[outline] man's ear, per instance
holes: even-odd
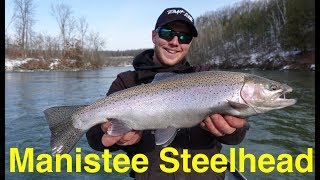
[[[152,40],[154,44],[155,44],[157,33],[154,29],[152,32]]]

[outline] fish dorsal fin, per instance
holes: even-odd
[[[164,129],[159,129],[155,131],[155,141],[156,145],[160,145],[164,147],[168,146],[174,139],[177,133],[177,129],[171,126],[168,127]]]
[[[168,78],[173,77],[179,74],[175,73],[172,73],[168,72],[169,73],[157,73],[154,78],[152,82],[160,81]]]
[[[240,110],[249,108],[250,107],[246,104],[241,103],[229,100],[227,100],[230,106],[234,108],[235,109]]]
[[[111,126],[108,128],[107,133],[108,134],[114,136],[116,136],[124,134],[132,130],[132,129],[122,122],[116,119],[107,119],[111,122]]]

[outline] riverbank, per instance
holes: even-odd
[[[294,69],[301,70],[301,69],[305,70],[309,69],[311,70],[315,70],[315,52],[313,51],[311,52],[310,52],[299,54],[293,57],[290,57],[289,60],[291,63],[287,65],[289,69]]]
[[[254,59],[250,56],[251,62],[245,59],[239,59],[233,64],[231,64],[227,67],[223,67],[223,69],[254,69],[289,70],[315,70],[315,51],[309,51],[311,52],[301,53],[302,52],[287,55],[285,56],[278,56],[264,55],[263,58],[258,58]],[[88,70],[97,69],[97,67],[93,67],[89,64],[84,64],[81,68],[77,67],[77,61],[72,59],[63,60],[59,59],[52,59],[48,60],[33,58],[21,58],[13,59],[5,58],[5,71],[9,72],[22,71],[49,71],[60,70],[69,71]],[[110,67],[126,66],[130,66],[134,57],[130,56],[120,56],[116,57],[109,57],[105,59],[105,63],[99,68]],[[213,62],[212,65],[214,69],[216,66]],[[244,61],[250,63],[240,63]]]

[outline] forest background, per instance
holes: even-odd
[[[195,23],[199,33],[199,37],[195,38],[188,55],[188,60],[193,64],[209,64],[214,68],[220,69],[241,68],[274,69],[290,69],[315,70],[315,0],[266,0],[252,1],[244,0],[237,4],[214,11],[204,12],[204,14],[196,18]],[[89,26],[85,17],[74,18],[71,6],[63,3],[52,4],[50,12],[56,20],[60,33],[56,36],[33,31],[33,27],[36,22],[34,18],[34,0],[14,0],[14,14],[9,23],[13,25],[15,32],[8,33],[6,27],[5,36],[5,43],[6,71],[33,70],[71,70],[94,69],[109,66],[119,66],[130,65],[133,57],[145,49],[120,50],[116,51],[104,50],[106,42],[97,32],[87,30]]]

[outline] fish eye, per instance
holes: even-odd
[[[274,91],[279,89],[277,85],[272,84],[271,86],[270,84],[269,90],[270,90]]]

